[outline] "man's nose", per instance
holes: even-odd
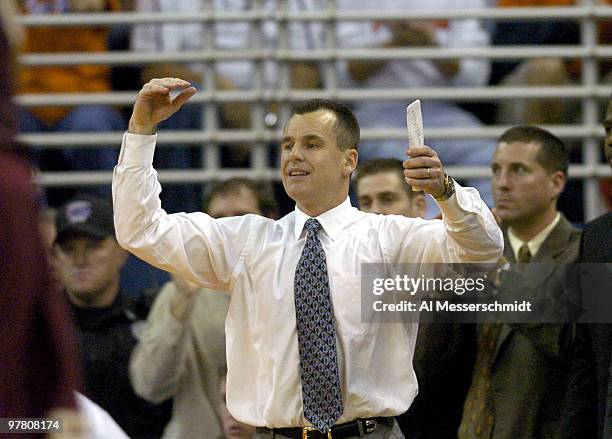
[[[493,187],[496,188],[509,188],[509,182],[507,172],[504,170],[500,170],[497,174],[493,176],[492,181]]]
[[[303,149],[301,145],[302,144],[296,143],[290,151],[290,156],[289,154],[290,159],[295,160],[302,160],[303,158]]]
[[[75,249],[71,254],[71,258],[73,263],[78,266],[82,266],[87,264],[88,258],[88,253],[86,249]]]
[[[382,208],[382,204],[377,201],[373,201],[370,208],[370,212],[373,213],[378,214],[382,214],[383,212]]]

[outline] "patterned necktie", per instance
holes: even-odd
[[[477,352],[471,384],[464,403],[463,414],[458,432],[458,439],[491,439],[495,420],[491,394],[491,376],[494,354],[502,325],[495,323],[483,323],[479,328],[477,334]]]
[[[343,408],[337,360],[335,322],[330,294],[325,252],[316,234],[322,225],[315,219],[311,218],[305,224],[307,235],[305,246],[296,268],[294,283],[296,316],[304,415],[319,432],[328,432],[342,414]]]
[[[529,248],[525,242],[520,248],[518,254],[518,262],[521,263],[527,263],[531,261],[532,255]]]

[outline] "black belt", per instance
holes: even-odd
[[[270,433],[273,437],[280,436],[296,439],[338,439],[347,438],[353,436],[362,437],[371,433],[377,428],[380,423],[388,424],[393,421],[393,418],[379,417],[374,418],[359,419],[346,423],[333,426],[328,433],[322,433],[312,427],[276,428],[271,429],[264,427],[258,427],[256,432]]]

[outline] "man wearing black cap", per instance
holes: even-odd
[[[57,273],[71,303],[78,327],[85,378],[85,394],[109,413],[131,438],[159,438],[169,417],[169,403],[156,406],[145,401],[135,395],[131,387],[128,376],[129,357],[137,341],[138,328],[142,326],[145,314],[120,294],[120,271],[127,258],[127,253],[119,247],[115,237],[112,206],[105,200],[90,196],[78,196],[61,207],[56,218],[57,235],[54,247]]]

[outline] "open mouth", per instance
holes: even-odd
[[[298,177],[304,177],[310,174],[309,172],[303,171],[292,171],[288,172],[289,177],[293,177],[291,178]]]

